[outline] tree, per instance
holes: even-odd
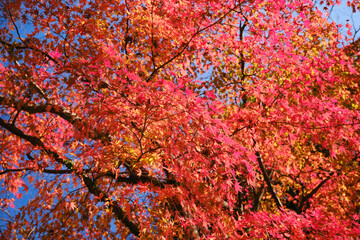
[[[187,1],[137,0],[113,1],[69,0],[47,1],[22,0],[2,2],[3,22],[0,29],[1,56],[0,75],[0,129],[2,138],[0,149],[2,196],[0,207],[5,212],[29,190],[37,194],[10,217],[1,231],[2,238],[13,239],[128,239],[138,237],[142,239],[293,239],[349,238],[360,236],[359,216],[360,212],[359,85],[358,42],[341,36],[337,24],[326,21],[326,9],[319,10],[312,1],[265,1],[253,0],[233,1],[205,0]],[[356,12],[360,6],[357,0],[348,3]],[[335,4],[329,0],[324,6]]]

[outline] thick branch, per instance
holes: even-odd
[[[104,202],[108,203],[110,208],[112,209],[116,216],[120,221],[124,223],[125,226],[129,229],[131,233],[138,237],[140,236],[140,231],[138,225],[132,221],[131,220],[124,210],[118,205],[116,201],[111,200],[107,195],[107,194],[100,190],[96,185],[90,178],[83,174],[82,178],[85,184],[91,193],[96,196],[100,198],[102,202]]]
[[[25,45],[22,45],[12,44],[4,41],[0,39],[0,43],[4,46],[7,46],[8,48],[21,49],[27,49],[35,51],[40,53],[55,63],[58,63],[58,61],[53,58],[47,53],[40,50],[27,45],[26,42],[21,39],[24,44]],[[11,53],[10,51],[9,53]]]
[[[67,109],[61,106],[54,104],[50,103],[35,105],[36,104],[27,103],[6,97],[0,95],[0,104],[15,108],[18,110],[22,110],[32,114],[37,113],[45,113],[49,112],[59,116],[71,124],[79,131],[83,129],[91,129],[89,132],[89,137],[95,140],[104,138],[111,139],[109,135],[105,133],[101,133],[88,126],[81,118],[74,113]]]
[[[268,189],[278,208],[280,211],[283,206],[281,202],[277,196],[274,190],[269,177],[263,164],[262,159],[262,158],[259,152],[258,151],[254,154],[257,156],[257,161],[259,165],[264,178],[267,185]]]
[[[261,188],[256,192],[256,188],[254,191],[254,201],[253,205],[251,209],[253,211],[258,211],[260,207],[262,198],[264,193],[265,187],[263,184],[259,187]],[[270,172],[268,175],[270,180],[272,178],[273,172],[274,171],[270,171]]]
[[[14,172],[29,171],[33,171],[46,173],[51,174],[69,174],[74,172],[74,170],[68,169],[57,170],[55,169],[42,169],[26,168],[22,168],[20,169],[7,169],[3,171],[0,172],[0,176],[1,175]],[[89,172],[89,169],[85,169],[82,171]]]
[[[329,176],[325,179],[320,182],[315,189],[314,188],[311,192],[301,199],[301,200],[299,208],[299,213],[301,213],[306,202],[311,198],[312,198],[315,193],[318,192],[318,191],[331,177],[334,173],[331,173],[330,176]]]
[[[73,165],[71,161],[66,161],[61,158],[60,157],[58,153],[45,147],[44,143],[38,138],[30,135],[25,134],[24,132],[19,129],[14,125],[6,122],[2,119],[0,117],[0,126],[1,126],[9,131],[15,135],[29,142],[33,145],[40,148],[40,149],[48,155],[52,157],[58,162],[62,164],[68,168],[69,169],[73,169]]]
[[[139,228],[136,223],[132,222],[123,210],[118,205],[116,201],[113,201],[107,197],[107,195],[100,190],[92,180],[83,173],[78,173],[77,175],[82,178],[84,182],[90,193],[91,193],[98,197],[101,197],[101,201],[108,203],[110,208],[112,209],[119,220],[123,222],[125,226],[129,228],[129,229],[134,235],[139,236],[140,234]],[[0,126],[1,126],[15,135],[29,142],[33,145],[41,148],[43,152],[52,157],[58,162],[64,165],[70,170],[74,169],[73,162],[60,158],[59,154],[52,150],[46,148],[45,145],[39,138],[32,136],[26,134],[14,125],[6,123],[3,119],[0,118]]]
[[[257,211],[259,210],[262,197],[264,193],[264,186],[262,185],[258,191],[256,193],[254,198],[254,202],[252,207],[251,210],[256,212]]]
[[[117,179],[115,174],[111,172],[108,172],[104,175],[110,177],[116,180],[116,182],[129,183],[129,184],[148,183],[153,184],[153,185],[161,188],[165,188],[165,185],[168,185],[179,186],[177,185],[181,184],[174,180],[165,179],[163,180],[153,177],[144,175],[136,176],[138,175],[131,175],[130,177],[126,177],[118,176]]]

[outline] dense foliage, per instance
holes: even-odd
[[[4,213],[15,207],[16,213],[2,220],[1,236],[5,239],[122,239],[130,238],[153,239],[348,239],[360,236],[360,101],[358,57],[359,42],[338,33],[341,26],[329,22],[326,16],[334,1],[323,2],[319,10],[311,0],[142,0],[77,0],[10,0],[1,2],[0,53],[0,174],[1,190],[0,209]],[[348,5],[358,12],[359,1],[349,1]],[[34,197],[26,197],[29,191]]]

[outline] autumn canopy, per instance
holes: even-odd
[[[0,220],[0,238],[7,239],[349,239],[360,236],[360,81],[358,60],[359,42],[350,35],[342,36],[340,32],[352,34],[352,25],[343,26],[328,20],[327,15],[334,4],[341,3],[329,0],[316,4],[311,0],[124,0],[52,0],[2,0],[0,4]],[[354,12],[359,11],[359,1],[344,1]]]

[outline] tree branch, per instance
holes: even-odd
[[[118,205],[116,201],[114,201],[108,197],[108,195],[102,191],[96,186],[95,182],[91,180],[88,176],[82,174],[82,178],[90,193],[101,199],[102,202],[104,202],[108,203],[110,208],[112,209],[116,216],[120,221],[124,223],[125,226],[129,229],[131,233],[138,237],[140,236],[140,231],[138,225],[132,221],[131,222],[130,216],[127,216],[126,212]]]
[[[105,138],[110,141],[111,137],[106,133],[102,133],[97,131],[90,127],[78,116],[74,113],[67,109],[61,106],[55,104],[49,103],[41,104],[37,105],[5,97],[0,94],[0,104],[12,107],[18,110],[22,110],[32,114],[37,113],[45,113],[49,112],[59,116],[75,127],[78,131],[82,131],[84,129],[90,129],[89,133],[89,137],[95,140]]]
[[[62,164],[68,168],[69,169],[73,169],[73,165],[71,161],[66,161],[61,158],[60,157],[58,153],[45,147],[45,145],[39,138],[29,135],[26,134],[15,126],[6,122],[1,118],[0,119],[0,126],[1,126],[10,132],[19,137],[29,142],[33,145],[40,148],[40,149],[48,155],[52,157],[58,162]]]
[[[299,213],[301,213],[306,202],[311,198],[312,198],[315,193],[318,192],[318,191],[331,177],[334,173],[332,172],[331,171],[330,176],[329,176],[325,179],[320,182],[315,189],[314,188],[311,192],[301,199],[300,205],[299,208]]]
[[[3,45],[7,45],[5,46],[15,49],[27,49],[35,51],[40,53],[50,60],[57,64],[58,64],[58,61],[53,58],[47,53],[29,46],[23,41],[22,42],[26,44],[21,46],[9,43],[4,41],[0,39],[0,43]]]
[[[168,179],[164,179],[162,180],[154,177],[143,175],[138,176],[136,175],[131,175],[130,177],[126,177],[118,176],[116,179],[116,175],[112,172],[108,172],[104,175],[110,177],[116,180],[116,182],[127,183],[132,184],[145,183],[149,183],[161,188],[165,188],[165,185],[179,186],[181,184],[175,180]]]
[[[52,174],[69,174],[74,172],[74,170],[68,169],[62,169],[58,170],[54,169],[44,169],[26,168],[22,168],[18,169],[7,169],[3,171],[0,172],[0,175],[4,175],[5,174],[14,172],[29,171],[45,173]],[[90,169],[84,169],[81,171],[86,172],[90,172]]]
[[[257,211],[258,211],[260,207],[261,199],[264,193],[264,188],[263,184],[257,192],[256,192],[254,200],[254,203],[251,209],[251,210],[256,212]]]
[[[278,208],[280,211],[283,206],[281,202],[277,196],[274,190],[269,177],[263,164],[261,155],[257,150],[255,154],[257,157],[257,161],[259,165],[264,178],[267,185],[268,189]]]
[[[188,41],[183,44],[183,46],[179,52],[174,55],[174,56],[158,67],[147,77],[146,82],[148,82],[153,78],[156,73],[170,63],[175,59],[181,55],[186,49],[195,37],[202,32],[211,27],[221,22],[223,19],[237,8],[240,6],[238,5],[235,6],[235,7],[231,9],[226,13],[222,16],[216,21],[209,25],[197,31],[192,35]]]
[[[136,236],[140,235],[139,227],[136,223],[132,222],[126,214],[117,203],[117,202],[110,199],[105,193],[101,191],[91,179],[87,177],[86,173],[81,172],[76,174],[82,178],[84,182],[90,193],[102,199],[101,201],[108,203],[110,208],[111,208],[119,220],[123,222],[126,227]],[[2,119],[0,117],[0,126],[1,126],[15,135],[29,142],[33,145],[41,148],[43,152],[52,157],[58,162],[64,165],[70,170],[74,170],[74,167],[72,161],[65,160],[60,157],[58,153],[52,150],[46,148],[45,145],[39,138],[32,136],[26,134],[15,126],[7,123]]]

